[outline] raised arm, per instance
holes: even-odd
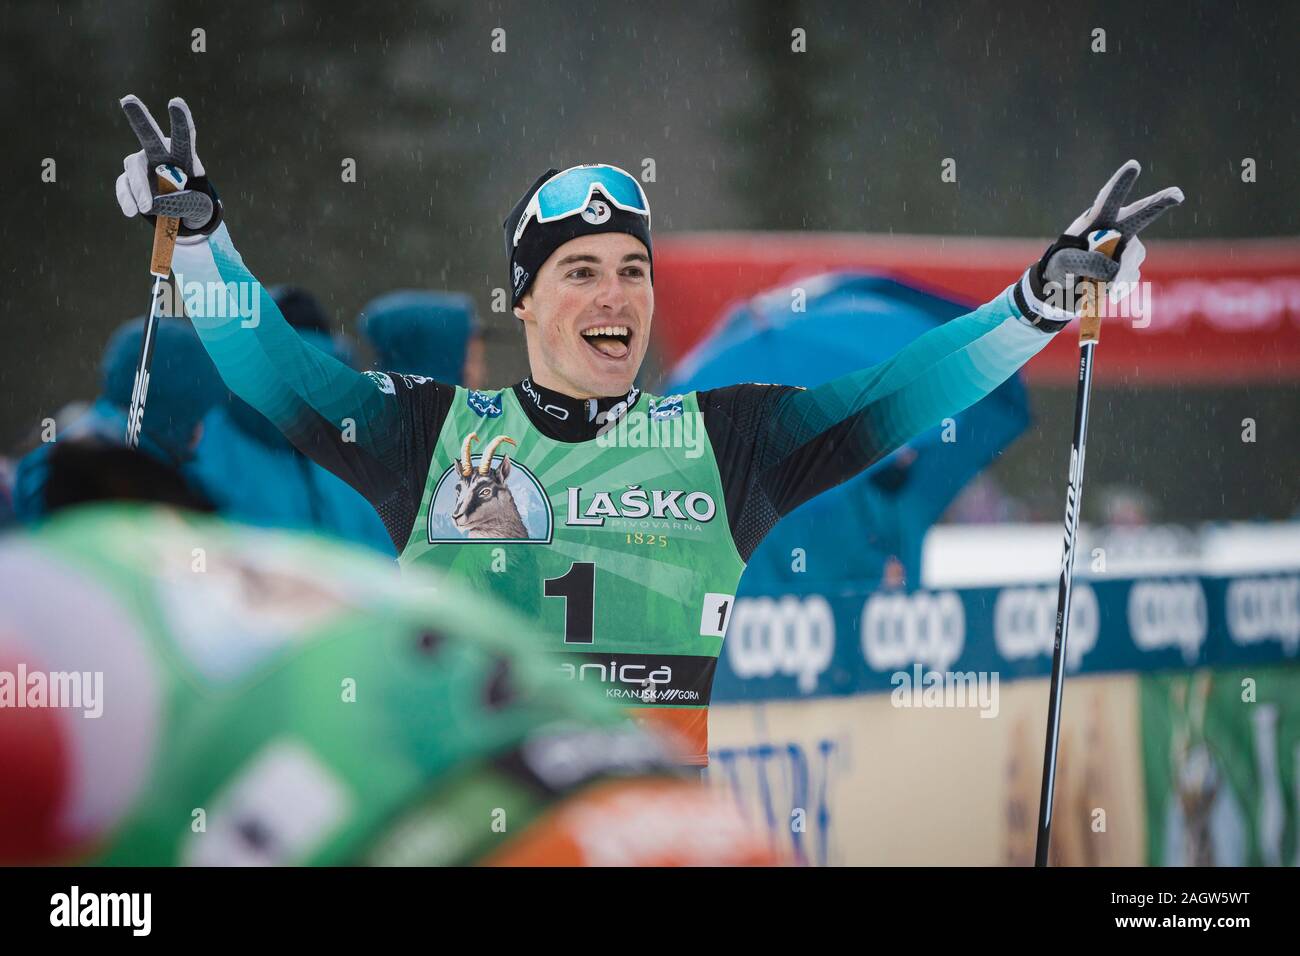
[[[1041,349],[1075,317],[1081,305],[1082,283],[1076,296],[1075,280],[1092,279],[1106,283],[1107,294],[1117,302],[1136,285],[1145,251],[1136,234],[1164,211],[1182,201],[1182,192],[1172,187],[1120,208],[1141,167],[1129,160],[1105,185],[1095,201],[1018,281],[988,303],[917,338],[889,360],[810,389],[775,386],[744,385],[702,393],[701,402],[728,490],[728,509],[740,553],[745,559],[775,521],[812,497],[847,480],[915,436],[988,395]],[[1115,260],[1088,249],[1086,234],[1098,229],[1116,229],[1123,237]]]
[[[1033,327],[1016,309],[1011,288],[978,310],[948,322],[917,338],[892,358],[876,366],[837,378],[816,388],[790,390],[779,397],[766,420],[768,433],[761,468],[790,473],[787,481],[774,474],[783,491],[773,503],[783,515],[811,497],[850,478],[917,435],[968,407],[994,390],[1050,341],[1054,332]]]
[[[182,219],[173,264],[176,286],[187,313],[226,384],[236,394],[273,422],[298,449],[349,483],[380,508],[404,480],[410,459],[402,410],[392,377],[373,373],[359,373],[304,341],[283,317],[271,296],[245,266],[222,219],[222,206],[196,153],[193,121],[187,106],[179,97],[168,103],[173,137],[163,137],[154,119],[135,96],[126,96],[121,103],[142,148],[126,158],[116,189],[122,212],[152,219],[159,213]],[[176,163],[188,176],[187,190],[157,196],[153,170],[161,163]]]
[[[1009,288],[987,305],[919,336],[885,363],[840,377],[813,389],[774,385],[737,385],[700,393],[700,404],[724,482],[729,520],[739,553],[745,561],[776,521],[810,499],[853,477],[912,438],[989,394],[1048,343],[1054,333],[1038,329],[1019,316]]]

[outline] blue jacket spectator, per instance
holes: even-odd
[[[146,406],[139,444],[140,451],[175,468],[191,460],[202,431],[202,421],[224,390],[216,371],[188,320],[160,318],[157,331]],[[56,429],[46,442],[29,453],[18,464],[14,483],[13,506],[16,517],[24,522],[38,519],[44,512],[43,490],[48,476],[47,459],[54,441],[86,439],[124,444],[127,418],[142,341],[144,318],[138,318],[120,326],[109,340],[101,365],[101,392],[91,406],[65,427]]]

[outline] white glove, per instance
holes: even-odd
[[[1185,196],[1178,187],[1169,187],[1126,206],[1121,207],[1142,168],[1136,160],[1130,160],[1119,168],[1098,194],[1093,204],[1072,223],[1036,264],[1026,271],[1015,291],[1016,304],[1028,320],[1046,331],[1057,331],[1078,315],[1078,293],[1062,301],[1061,291],[1070,292],[1086,278],[1106,282],[1110,301],[1120,302],[1140,279],[1140,267],[1145,257],[1145,248],[1136,235],[1167,210],[1183,202]],[[1089,238],[1111,230],[1121,235],[1113,258],[1091,248]]]
[[[215,190],[207,180],[204,168],[196,153],[194,125],[188,105],[180,98],[174,98],[168,103],[172,136],[164,137],[156,122],[141,101],[135,95],[126,95],[120,103],[143,149],[124,158],[124,171],[116,180],[116,195],[123,214],[129,217],[142,214],[152,222],[157,215],[181,219],[180,236],[210,234],[221,221],[221,205]],[[172,165],[184,172],[187,178],[185,190],[159,195],[155,170],[159,165]]]

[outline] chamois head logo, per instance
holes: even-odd
[[[492,439],[484,450],[477,467],[471,467],[471,445],[479,439],[475,432],[464,438],[458,469],[459,478],[455,488],[455,504],[451,516],[456,527],[472,538],[523,539],[529,537],[517,504],[507,484],[511,471],[511,462],[507,452],[496,469],[492,467],[493,456],[502,443],[517,444],[512,438],[503,435]]]

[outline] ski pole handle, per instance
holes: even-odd
[[[152,275],[165,279],[170,275],[174,247],[180,225],[180,219],[158,215],[156,221],[150,269]],[[185,173],[177,167],[169,164],[162,164],[155,169],[160,195],[177,192],[185,187],[187,180]]]
[[[1098,280],[1085,280],[1086,290],[1080,323],[1079,341],[1081,345],[1088,342],[1098,343],[1101,320],[1101,296],[1105,294],[1104,283]],[[1113,259],[1115,249],[1122,237],[1120,233],[1114,230],[1098,230],[1089,237],[1089,251],[1098,251]]]

